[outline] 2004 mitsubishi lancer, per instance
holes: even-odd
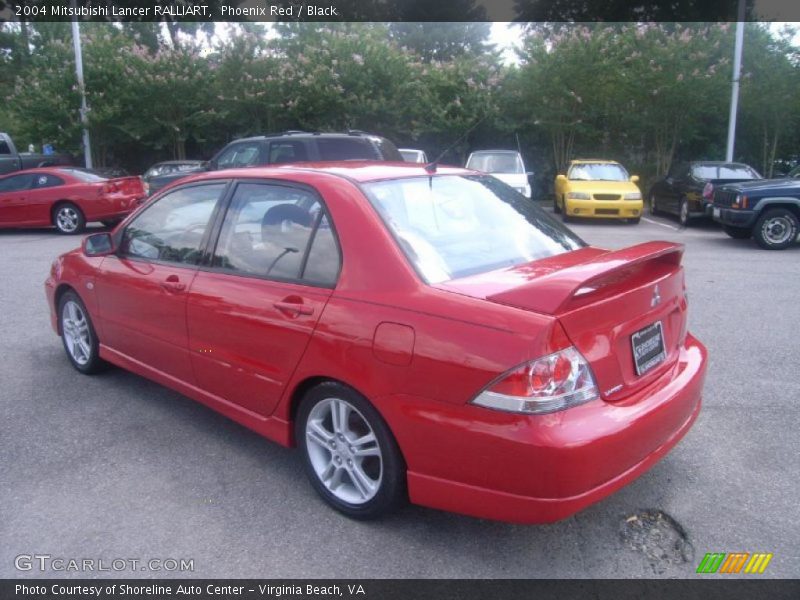
[[[706,348],[687,331],[687,307],[681,245],[654,241],[615,251],[590,246],[514,190],[492,177],[463,169],[397,163],[341,162],[214,172],[192,176],[164,189],[111,232],[87,236],[81,248],[58,257],[45,284],[54,326],[75,369],[88,375],[111,363],[188,395],[280,444],[299,447],[312,485],[331,506],[352,517],[367,518],[384,514],[406,498],[417,504],[492,519],[535,524],[561,519],[605,497],[649,469],[683,437],[699,414],[706,361]]]

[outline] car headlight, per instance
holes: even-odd
[[[641,200],[642,198],[641,192],[632,192],[630,193],[626,193],[624,196],[624,200]]]
[[[590,200],[590,196],[588,193],[580,192],[568,192],[567,194],[567,198],[570,199]]]

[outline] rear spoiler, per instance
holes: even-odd
[[[609,288],[634,274],[652,270],[654,276],[673,271],[680,266],[684,249],[683,244],[659,241],[651,241],[615,251],[605,253],[584,263],[558,270],[536,278],[520,286],[488,296],[488,300],[546,314],[558,314],[578,305],[592,301],[601,288]]]

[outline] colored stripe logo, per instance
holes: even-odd
[[[711,574],[715,573],[728,574],[736,574],[740,573],[751,574],[762,574],[766,569],[773,556],[773,553],[706,553],[697,568],[696,572],[702,574]]]

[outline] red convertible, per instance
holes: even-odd
[[[68,167],[35,168],[0,177],[0,228],[35,227],[55,227],[60,233],[71,234],[82,232],[87,222],[100,221],[107,225],[114,224],[129,214],[146,196],[140,177],[104,178],[89,171]]]
[[[562,519],[612,493],[649,469],[685,435],[699,414],[706,363],[706,348],[688,332],[682,245],[653,241],[613,252],[589,245],[503,182],[469,170],[388,163],[342,162],[210,172],[178,181],[130,216],[112,232],[89,235],[81,247],[56,259],[46,285],[53,329],[62,337],[67,358],[80,373],[95,373],[110,362],[186,394],[282,445],[299,446],[311,484],[330,505],[354,518],[382,515],[403,500],[480,517],[531,524]]]

